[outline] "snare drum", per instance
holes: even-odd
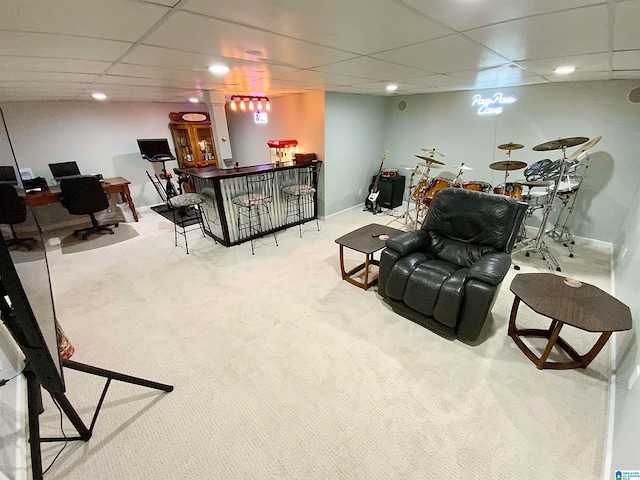
[[[436,192],[442,189],[452,187],[451,181],[444,178],[438,177],[431,180],[427,187],[426,196],[422,199],[426,205],[430,204],[432,199]]]
[[[515,183],[507,183],[505,189],[505,184],[501,184],[497,186],[493,189],[493,194],[505,195],[515,199],[519,201],[522,199],[522,185]]]
[[[548,192],[531,192],[528,194],[522,195],[522,201],[528,204],[528,207],[532,209],[537,208],[543,207],[548,203],[548,199],[549,195]]]
[[[465,182],[462,186],[463,189],[482,192],[491,192],[492,187],[489,183],[480,181],[468,181],[470,182]]]
[[[383,169],[381,172],[381,176],[384,177],[395,177],[399,175],[399,170],[397,169]]]
[[[567,196],[571,195],[577,191],[581,185],[582,177],[572,176],[564,177],[558,184],[557,195],[562,196]]]

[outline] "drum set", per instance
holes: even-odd
[[[545,151],[562,150],[562,158],[554,161],[546,159],[534,163],[529,166],[524,162],[512,159],[510,152],[524,148],[524,145],[512,142],[498,145],[498,149],[506,152],[506,160],[494,162],[489,165],[490,169],[504,172],[504,182],[495,187],[484,181],[462,181],[463,173],[474,170],[462,163],[458,166],[451,166],[458,169],[457,175],[451,180],[442,176],[432,176],[431,171],[446,165],[441,159],[446,156],[435,149],[421,149],[428,155],[415,155],[420,161],[415,167],[403,166],[411,174],[408,188],[409,194],[404,224],[412,223],[416,229],[421,227],[427,211],[436,192],[445,188],[460,188],[500,195],[505,195],[527,204],[527,210],[514,251],[524,252],[527,257],[532,253],[539,253],[551,270],[562,271],[559,264],[544,242],[546,236],[565,245],[569,251],[569,257],[573,257],[574,240],[568,226],[580,188],[587,174],[589,157],[587,153],[601,140],[601,136],[591,139],[584,137],[570,137],[549,141],[533,147],[533,151]],[[537,211],[541,212],[541,220],[536,234],[532,237],[528,236],[525,224]],[[547,230],[547,224],[557,198],[560,204],[560,209],[553,228]],[[524,179],[509,181],[510,172],[524,169]],[[566,149],[579,146],[568,158],[566,155]]]

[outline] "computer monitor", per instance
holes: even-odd
[[[81,174],[78,166],[75,161],[70,161],[66,162],[62,162],[49,164],[49,167],[52,174],[53,178],[57,180],[66,177],[75,176]]]
[[[18,182],[15,170],[13,166],[0,166],[0,184],[7,184],[12,185],[17,188]]]
[[[159,139],[136,139],[143,159],[151,161],[158,161],[175,160],[175,158],[171,152],[168,142],[166,138]]]

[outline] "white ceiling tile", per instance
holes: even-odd
[[[610,73],[607,71],[603,72],[575,72],[570,75],[557,75],[559,74],[545,76],[546,79],[551,82],[570,82],[585,81],[610,80]]]
[[[55,58],[7,56],[0,56],[0,70],[31,71],[65,72],[82,73],[89,73],[100,74],[106,70],[112,63],[108,62],[74,59],[63,59]]]
[[[499,24],[470,31],[465,34],[503,56],[514,61],[594,53],[608,52],[608,19],[607,8],[604,4],[575,10],[537,16]]]
[[[613,70],[640,70],[640,50],[634,50],[630,51],[614,52],[613,54]]]
[[[640,34],[638,30],[638,25],[640,21],[640,2],[636,0],[628,0],[615,3],[614,40],[614,50],[625,50],[640,49]]]
[[[194,87],[194,82],[190,80],[167,79],[157,78],[149,78],[125,76],[108,74],[99,78],[93,85],[119,85],[124,87],[131,86],[143,86],[163,88],[177,88],[188,89],[192,88],[211,89],[221,88],[219,84],[202,84],[197,87]]]
[[[327,84],[344,85],[361,85],[371,83],[371,79],[359,77],[335,74],[326,72],[311,70],[300,70],[293,72],[280,75],[272,76],[272,80],[285,80],[299,83],[300,84],[308,84],[316,86],[319,86]]]
[[[388,81],[393,81],[420,76],[424,76],[428,72],[414,68],[401,65],[370,57],[359,57],[357,58],[336,63],[315,68],[313,70],[343,75]]]
[[[603,0],[486,0],[479,1],[460,0],[402,0],[407,4],[458,31],[462,31],[530,16],[578,7],[603,3]]]
[[[180,70],[128,64],[117,64],[107,72],[111,75],[163,79],[170,79],[190,81],[195,85],[204,83],[221,85],[225,82],[218,81],[209,71],[199,71]]]
[[[632,70],[628,71],[614,71],[612,74],[612,79],[616,80],[635,79],[640,79],[640,70]]]
[[[145,40],[145,44],[165,47],[251,61],[263,61],[267,63],[292,67],[307,68],[331,63],[353,57],[354,55],[334,49],[315,45],[283,36],[209,18],[186,13],[177,13],[155,31]]]
[[[579,73],[594,71],[599,72],[608,71],[609,67],[609,53],[600,53],[598,54],[558,57],[527,61],[519,61],[518,64],[530,72],[541,75],[554,75],[555,68],[562,66],[572,65],[576,67],[576,72]]]
[[[8,55],[34,57],[68,58],[107,61],[115,61],[133,44],[110,40],[103,40],[47,34],[16,32],[0,32],[0,45],[2,45],[2,55]]]
[[[14,71],[4,70],[0,70],[0,81],[23,81],[28,82],[32,81],[41,82],[47,81],[54,82],[85,83],[90,83],[97,79],[99,75],[93,74],[67,73],[53,72]]]
[[[135,41],[169,11],[167,8],[155,5],[124,0],[30,0],[28,2],[11,0],[0,0],[0,30],[49,33],[128,41]]]
[[[176,5],[181,0],[140,0],[143,2],[152,4],[163,5],[168,7],[172,7]]]
[[[446,73],[455,71],[494,66],[504,64],[507,60],[485,48],[474,43],[459,35],[449,36],[375,55],[374,57],[418,68],[435,73]]]
[[[434,74],[428,76],[413,78],[402,82],[401,86],[412,87],[437,87],[462,84],[464,83],[468,83],[467,79],[441,74]]]
[[[361,54],[367,54],[423,41],[449,34],[450,30],[399,4],[385,0],[325,0],[321,1],[297,0],[278,0],[276,9],[273,2],[250,0],[219,0],[215,2],[208,0],[192,0],[185,6],[186,10],[192,11],[250,26],[319,44]],[[356,28],[363,25],[367,28]]]

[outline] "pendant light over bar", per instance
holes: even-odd
[[[270,109],[270,102],[268,97],[264,96],[255,96],[233,95],[230,99],[230,109],[233,111],[237,111],[238,109],[242,111],[249,110],[251,111],[256,110],[262,111],[263,109],[269,111]]]

